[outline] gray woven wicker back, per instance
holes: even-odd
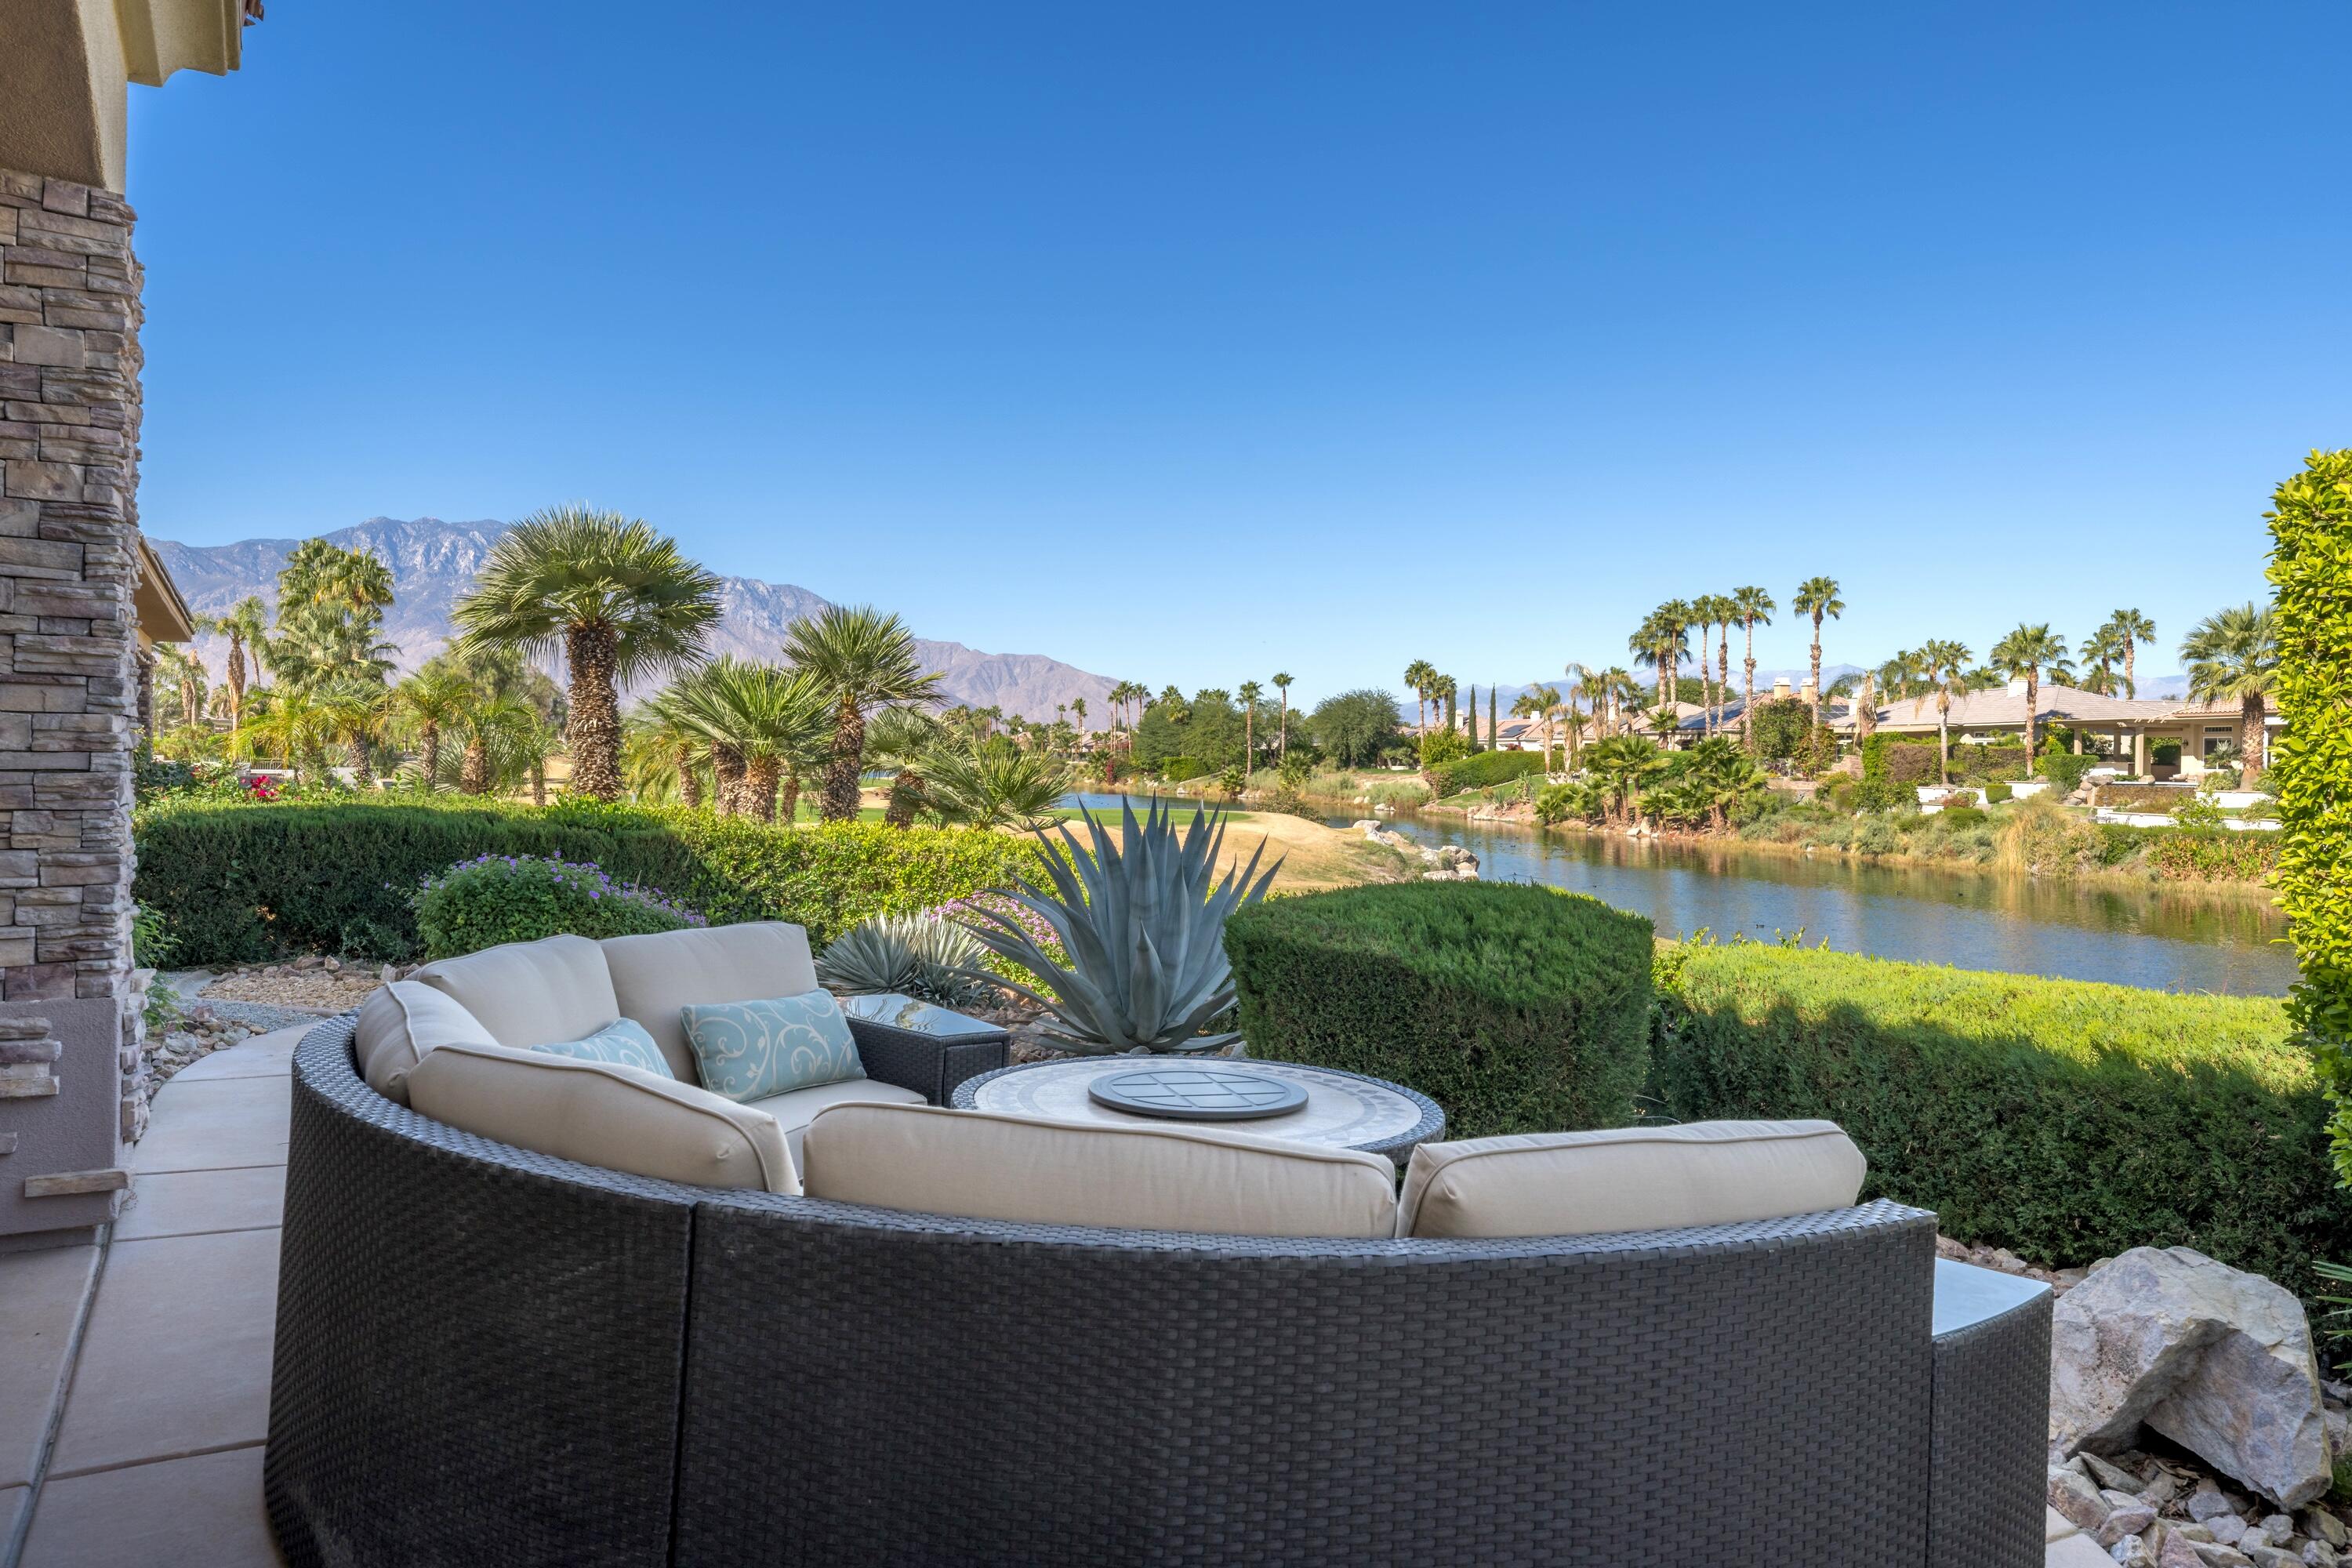
[[[1773,1539],[1783,1560],[1824,1568],[1884,1568],[1928,1563],[1933,1216],[1889,1204],[1709,1230],[1515,1242],[1292,1241],[990,1224],[678,1186],[545,1158],[461,1133],[383,1100],[351,1070],[348,1021],[319,1028],[298,1052],[267,1492],[289,1561],[308,1563],[1548,1563],[1604,1568],[1658,1561],[1737,1561]]]

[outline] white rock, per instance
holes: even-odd
[[[2053,1325],[2051,1439],[2060,1454],[2128,1447],[2143,1425],[2169,1437],[2223,1472],[2287,1508],[2298,1507],[2325,1494],[2332,1480],[2315,1363],[2305,1313],[2294,1295],[2265,1279],[2229,1268],[2189,1248],[2136,1248],[2095,1272],[2057,1302]]]
[[[2200,1486],[2188,1498],[2185,1508],[2191,1519],[2202,1522],[2234,1511],[2232,1506],[2217,1487]]]

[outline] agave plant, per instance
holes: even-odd
[[[913,915],[872,917],[853,926],[827,946],[815,961],[816,977],[828,987],[852,994],[898,993],[947,1006],[963,1005],[987,994],[991,983],[977,972],[986,954],[979,940],[961,924],[932,912]]]
[[[1262,900],[1281,862],[1258,874],[1263,841],[1245,866],[1214,881],[1225,826],[1222,814],[1213,818],[1196,807],[1181,839],[1171,813],[1154,801],[1142,823],[1123,801],[1118,844],[1091,812],[1084,814],[1092,842],[1089,851],[1063,826],[1060,848],[1041,831],[1052,892],[1025,880],[1003,895],[1044,921],[1068,956],[1067,966],[1055,961],[1013,914],[974,907],[972,934],[992,952],[1037,978],[1039,990],[1005,979],[997,982],[1045,1007],[1052,1020],[1041,1032],[1057,1046],[1077,1053],[1202,1053],[1223,1050],[1240,1038],[1236,1033],[1203,1034],[1202,1028],[1234,1005],[1235,991],[1222,940],[1224,922],[1234,908]]]

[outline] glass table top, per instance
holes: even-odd
[[[1003,1033],[1002,1026],[898,994],[852,995],[840,1000],[845,1015],[896,1027],[940,1037],[992,1036]]]

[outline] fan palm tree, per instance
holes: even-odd
[[[1566,734],[1564,765],[1567,771],[1573,772],[1578,768],[1583,733],[1591,721],[1585,713],[1570,704],[1561,715],[1559,722]]]
[[[332,731],[328,716],[311,694],[299,689],[273,689],[268,702],[252,704],[243,723],[231,735],[232,752],[246,761],[277,757],[299,777],[317,774]]]
[[[392,711],[402,731],[416,739],[421,773],[428,790],[439,777],[441,733],[476,697],[473,688],[465,679],[445,664],[435,660],[394,687],[390,695]]]
[[[1255,679],[1243,682],[1237,689],[1236,695],[1244,709],[1244,751],[1243,770],[1245,776],[1255,769],[1256,762],[1254,741],[1255,710],[1263,697],[1263,688]]]
[[[193,727],[201,722],[206,671],[193,649],[161,642],[153,646],[153,685],[175,692],[181,727]]]
[[[2158,634],[2155,623],[2136,608],[2115,610],[2100,631],[2112,634],[2120,646],[2125,687],[2127,694],[2136,697],[2136,648],[2142,643],[2153,645]]]
[[[1457,727],[1458,716],[1454,710],[1458,689],[1454,677],[1440,674],[1431,684],[1429,697],[1430,703],[1443,709],[1445,727],[1450,731]],[[1424,719],[1424,728],[1430,722]]]
[[[1743,696],[1743,738],[1753,751],[1753,728],[1750,720],[1754,704],[1754,687],[1757,661],[1754,654],[1753,635],[1757,625],[1769,625],[1778,604],[1764,588],[1750,585],[1738,588],[1731,595],[1735,616],[1743,626],[1746,641],[1744,662],[1745,679]]]
[[[1687,651],[1688,606],[1681,601],[1670,601],[1655,609],[1629,637],[1628,645],[1637,665],[1648,665],[1657,672],[1657,704],[1670,711],[1676,698],[1677,673],[1681,660]]]
[[[1295,678],[1289,672],[1276,672],[1270,679],[1280,694],[1281,707],[1278,721],[1276,767],[1280,766],[1286,758],[1287,718],[1287,692]]]
[[[196,630],[224,636],[228,644],[225,680],[227,715],[233,726],[241,716],[247,682],[247,668],[248,658],[257,679],[260,668],[257,650],[268,637],[268,611],[257,595],[247,595],[219,616],[196,617]]]
[[[2241,712],[2241,756],[2248,777],[2266,767],[2265,717],[2269,697],[2276,686],[2280,658],[2278,633],[2273,608],[2251,603],[2220,611],[2199,623],[2181,645],[2179,655],[2187,668],[2189,696],[2203,702],[2239,701]]]
[[[1427,708],[1442,677],[1429,660],[1417,658],[1408,665],[1403,673],[1404,683],[1415,692],[1417,707],[1416,714],[1417,727],[1425,732],[1429,723]]]
[[[1704,621],[1717,631],[1717,649],[1714,694],[1709,700],[1708,730],[1717,733],[1725,727],[1725,710],[1728,704],[1728,631],[1739,616],[1738,605],[1733,596],[1717,594],[1704,595],[1696,603]],[[1703,641],[1699,652],[1703,671],[1706,662],[1706,647]]]
[[[2024,744],[2030,763],[2035,753],[2040,684],[2043,670],[2064,664],[2068,649],[2064,639],[2054,635],[2048,625],[2021,624],[1991,647],[1990,658],[1992,667],[2012,680],[2021,677],[2025,680]]]
[[[1069,790],[1074,775],[1069,763],[1041,749],[1024,749],[998,741],[971,748],[942,747],[924,760],[924,786],[931,811],[943,822],[983,827],[1004,827],[1041,832],[1056,819],[1056,803]]]
[[[926,768],[929,756],[948,742],[946,726],[917,706],[898,705],[879,710],[868,724],[866,738],[867,757],[877,765],[894,770],[884,821],[894,827],[908,827],[929,805]]]
[[[728,747],[742,767],[735,810],[766,823],[778,820],[780,794],[788,773],[793,776],[790,810],[797,811],[798,778],[829,751],[832,693],[808,670],[724,658],[704,668],[685,689],[686,713],[712,742]]]
[[[475,689],[449,727],[461,744],[457,786],[460,792],[473,796],[490,794],[500,780],[496,759],[540,719],[535,710],[521,699]]]
[[[1792,612],[1811,618],[1811,669],[1812,692],[1812,724],[1816,730],[1820,727],[1822,649],[1821,634],[1824,618],[1840,618],[1846,604],[1839,597],[1840,588],[1835,579],[1817,575],[1800,584],[1791,600]]]
[[[570,676],[569,738],[573,756],[572,790],[609,801],[620,795],[618,689],[634,678],[681,668],[698,658],[719,616],[719,579],[685,556],[675,542],[646,522],[574,504],[547,509],[516,524],[498,540],[475,587],[452,611],[459,649],[505,648],[541,656],[562,649]]]
[[[1917,658],[1936,701],[1938,716],[1938,782],[1949,786],[1949,712],[1954,697],[1966,695],[1971,689],[1969,664],[1974,656],[1966,645],[1950,639],[1928,639],[1917,652]],[[1924,690],[1914,698],[1914,715],[1927,693]]]
[[[383,738],[387,729],[386,692],[380,686],[364,681],[348,680],[323,689],[317,698],[331,737],[344,744],[355,783],[364,787],[373,780],[369,749]]]
[[[1586,753],[1584,763],[1607,796],[1609,820],[1622,824],[1633,820],[1637,812],[1640,790],[1664,769],[1666,763],[1657,748],[1636,735],[1625,732],[1600,741]]]
[[[689,809],[702,805],[702,737],[681,721],[677,709],[674,688],[667,688],[638,703],[625,718],[620,763],[625,787],[632,798],[646,804],[664,804],[673,798]]]
[[[866,709],[884,703],[926,702],[936,699],[940,676],[924,672],[911,635],[899,616],[864,606],[829,606],[818,616],[793,623],[783,649],[791,665],[809,675],[826,693],[834,708],[832,748],[823,784],[821,809],[827,820],[854,820],[857,810]]]
[[[2090,667],[2084,676],[2084,689],[2103,696],[2115,696],[2119,685],[2128,688],[2128,680],[2114,668],[2123,661],[2125,640],[2113,623],[2101,626],[2084,640],[2078,650],[2080,658]]]

